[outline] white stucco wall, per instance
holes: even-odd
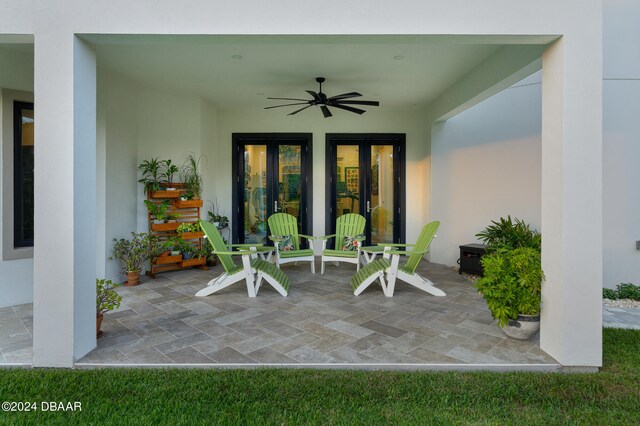
[[[431,162],[431,213],[432,219],[442,221],[438,236],[432,243],[430,261],[454,266],[459,256],[459,245],[478,242],[475,235],[493,220],[509,215],[522,219],[540,230],[541,176],[540,114],[541,108],[540,72],[532,76],[480,104],[445,122],[439,122],[434,125],[432,133]]]
[[[640,239],[640,179],[638,172],[640,161],[640,52],[636,44],[640,37],[640,2],[632,0],[606,0],[605,4],[604,25],[604,76],[603,89],[604,93],[603,106],[604,124],[603,137],[604,189],[603,193],[604,223],[603,258],[604,266],[603,284],[607,287],[613,287],[622,282],[630,282],[640,285],[640,250],[636,249],[635,242]]]
[[[12,126],[14,123],[2,123],[2,89],[9,89],[29,92],[33,92],[33,54],[19,51],[0,44],[0,164],[5,168],[2,156],[3,144],[13,144],[13,140],[6,141],[2,138],[4,125]],[[31,302],[33,298],[33,259],[4,260],[0,255],[0,307],[9,306]],[[0,173],[0,189],[6,184],[12,185],[12,182],[3,182],[3,173]],[[4,202],[4,191],[0,190],[0,205]],[[0,208],[0,224],[4,220],[2,208]],[[2,239],[3,226],[0,226],[0,242]]]
[[[111,254],[114,238],[127,238],[132,231],[145,233],[148,229],[147,210],[143,202],[146,198],[142,185],[137,182],[140,177],[137,167],[143,160],[155,157],[172,160],[174,164],[181,166],[187,154],[201,155],[215,133],[215,110],[206,102],[198,98],[151,88],[107,70],[100,70],[98,102],[105,114],[98,114],[98,129],[104,126],[105,150],[105,198],[104,233],[99,239],[98,269],[109,279],[122,281],[121,265],[107,259]],[[205,177],[205,190],[216,181],[214,175]],[[102,132],[98,130],[99,146]]]

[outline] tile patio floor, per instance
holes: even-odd
[[[379,365],[450,364],[494,364],[503,365],[522,364],[557,365],[556,361],[540,349],[538,340],[523,342],[507,338],[495,325],[484,302],[469,282],[449,267],[422,261],[419,270],[447,293],[447,297],[436,298],[399,281],[393,298],[385,298],[378,285],[373,285],[358,297],[354,297],[348,282],[355,269],[353,265],[328,266],[326,275],[311,275],[307,263],[296,266],[285,265],[284,269],[291,279],[289,296],[284,298],[265,283],[256,299],[248,299],[244,282],[237,283],[213,295],[203,298],[192,296],[222,270],[219,265],[208,271],[191,270],[162,274],[156,279],[144,278],[141,285],[134,287],[120,287],[124,302],[119,310],[106,315],[103,324],[104,336],[97,340],[97,348],[79,361],[78,365],[111,364],[321,364],[328,366],[339,364]],[[0,309],[0,362],[31,362],[31,305],[22,306]]]

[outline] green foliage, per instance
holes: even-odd
[[[487,252],[502,248],[511,249],[522,247],[530,247],[539,251],[541,250],[541,236],[539,232],[531,229],[529,225],[522,220],[516,218],[512,221],[511,217],[506,218],[500,218],[499,221],[491,221],[492,225],[487,226],[483,231],[477,234],[476,237],[487,245]]]
[[[173,183],[173,175],[179,172],[179,167],[174,164],[172,164],[172,159],[167,159],[169,160],[164,160],[164,166],[165,166],[164,170],[161,175],[165,180],[166,183],[170,185]]]
[[[187,233],[200,232],[200,227],[199,223],[200,221],[199,220],[193,223],[184,222],[180,224],[176,230],[177,233],[180,234]]]
[[[216,424],[241,425],[423,425],[555,425],[559,424],[602,425],[640,425],[640,330],[603,329],[603,369],[596,374],[571,374],[528,372],[473,372],[324,370],[271,368],[249,369],[129,369],[0,369],[0,387],[4,401],[81,401],[82,411],[73,412],[49,411],[0,413],[2,424],[80,425],[167,424],[192,425]]]
[[[102,279],[96,279],[96,299],[97,315],[98,317],[109,311],[119,308],[123,297],[117,293],[115,289],[120,284],[114,283],[110,280]]]
[[[623,299],[628,299],[633,300],[640,301],[640,286],[629,283],[622,283],[618,284],[616,290],[605,288],[603,290],[603,298],[612,300]]]
[[[603,298],[606,299],[612,300],[616,300],[618,299],[618,295],[617,291],[609,288],[603,288]]]
[[[190,153],[187,158],[180,171],[180,178],[184,185],[187,192],[191,192],[196,199],[201,197],[203,181],[200,171],[200,164],[204,156],[196,157]]]
[[[145,261],[150,259],[154,251],[154,247],[157,247],[157,237],[144,233],[139,233],[131,232],[131,239],[114,239],[113,255],[108,259],[121,261],[123,265],[123,273],[134,272],[140,272]]]
[[[617,291],[619,299],[627,299],[636,300],[640,301],[640,286],[635,285],[631,283],[622,283],[617,286]]]
[[[484,276],[478,279],[475,286],[483,296],[494,318],[498,320],[499,326],[504,326],[511,320],[515,320],[519,314],[530,315],[538,315],[540,311],[541,285],[544,276],[541,267],[541,259],[540,252],[530,247],[520,247],[513,249],[499,248],[488,254],[484,255],[481,261],[484,268]]]
[[[174,237],[169,240],[171,242],[167,244],[170,244],[173,248],[173,250],[181,251],[183,253],[193,253],[196,249],[196,247],[189,242],[182,239],[178,237]]]
[[[156,191],[160,189],[160,185],[161,169],[165,163],[164,161],[160,160],[159,161],[157,157],[150,160],[145,160],[138,165],[138,169],[142,171],[142,178],[137,181],[143,183],[146,191]]]
[[[165,214],[170,205],[170,200],[165,200],[160,203],[155,203],[149,200],[143,200],[148,209],[150,213],[156,220],[163,221],[167,220]]]
[[[226,227],[229,222],[229,217],[220,214],[219,207],[216,199],[216,202],[209,201],[211,207],[207,213],[208,215],[208,222],[212,223],[218,223],[220,227]]]

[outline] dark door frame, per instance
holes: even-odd
[[[360,145],[359,161],[362,166],[368,157],[362,146],[366,144],[379,145],[394,145],[394,168],[399,178],[394,181],[394,206],[398,206],[394,210],[394,223],[399,224],[394,229],[394,243],[404,243],[406,238],[406,215],[404,214],[406,205],[406,189],[405,185],[406,179],[406,135],[398,133],[328,133],[325,138],[326,142],[325,163],[326,183],[325,200],[326,204],[325,219],[325,233],[329,235],[335,233],[335,212],[337,208],[336,197],[336,185],[334,180],[337,175],[336,164],[336,145]],[[360,214],[363,214],[367,199],[362,199],[366,188],[371,186],[370,167],[366,167],[366,173],[364,173],[364,179],[360,179],[360,186],[359,191],[361,195],[360,206]]]
[[[309,208],[313,198],[312,174],[313,170],[312,153],[312,133],[232,133],[232,210],[234,214],[231,231],[233,243],[244,243],[244,236],[242,223],[244,218],[244,185],[238,184],[244,181],[244,156],[239,154],[244,152],[245,145],[267,145],[267,149],[272,146],[283,144],[302,145],[301,160],[301,174],[306,179],[302,183],[301,208],[301,228],[300,233],[309,234],[313,223],[313,209]],[[278,178],[277,174],[271,177],[271,188],[277,188]],[[271,162],[267,167],[276,171],[277,159],[266,159]],[[267,194],[267,200],[274,198],[274,194]],[[271,211],[271,203],[267,203],[267,212]]]

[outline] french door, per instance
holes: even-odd
[[[366,217],[365,246],[385,242],[403,243],[405,238],[405,215],[403,214],[405,203],[405,134],[327,134],[327,190],[326,229],[329,235],[335,233],[335,221],[339,216],[349,213],[358,213]]]
[[[232,228],[232,240],[237,243],[256,243],[269,244],[267,220],[270,215],[277,212],[289,213],[298,219],[298,233],[309,234],[312,226],[312,209],[306,207],[312,198],[312,134],[269,133],[271,134],[233,134],[233,161],[232,168],[234,188],[232,198],[232,208],[235,213]]]

